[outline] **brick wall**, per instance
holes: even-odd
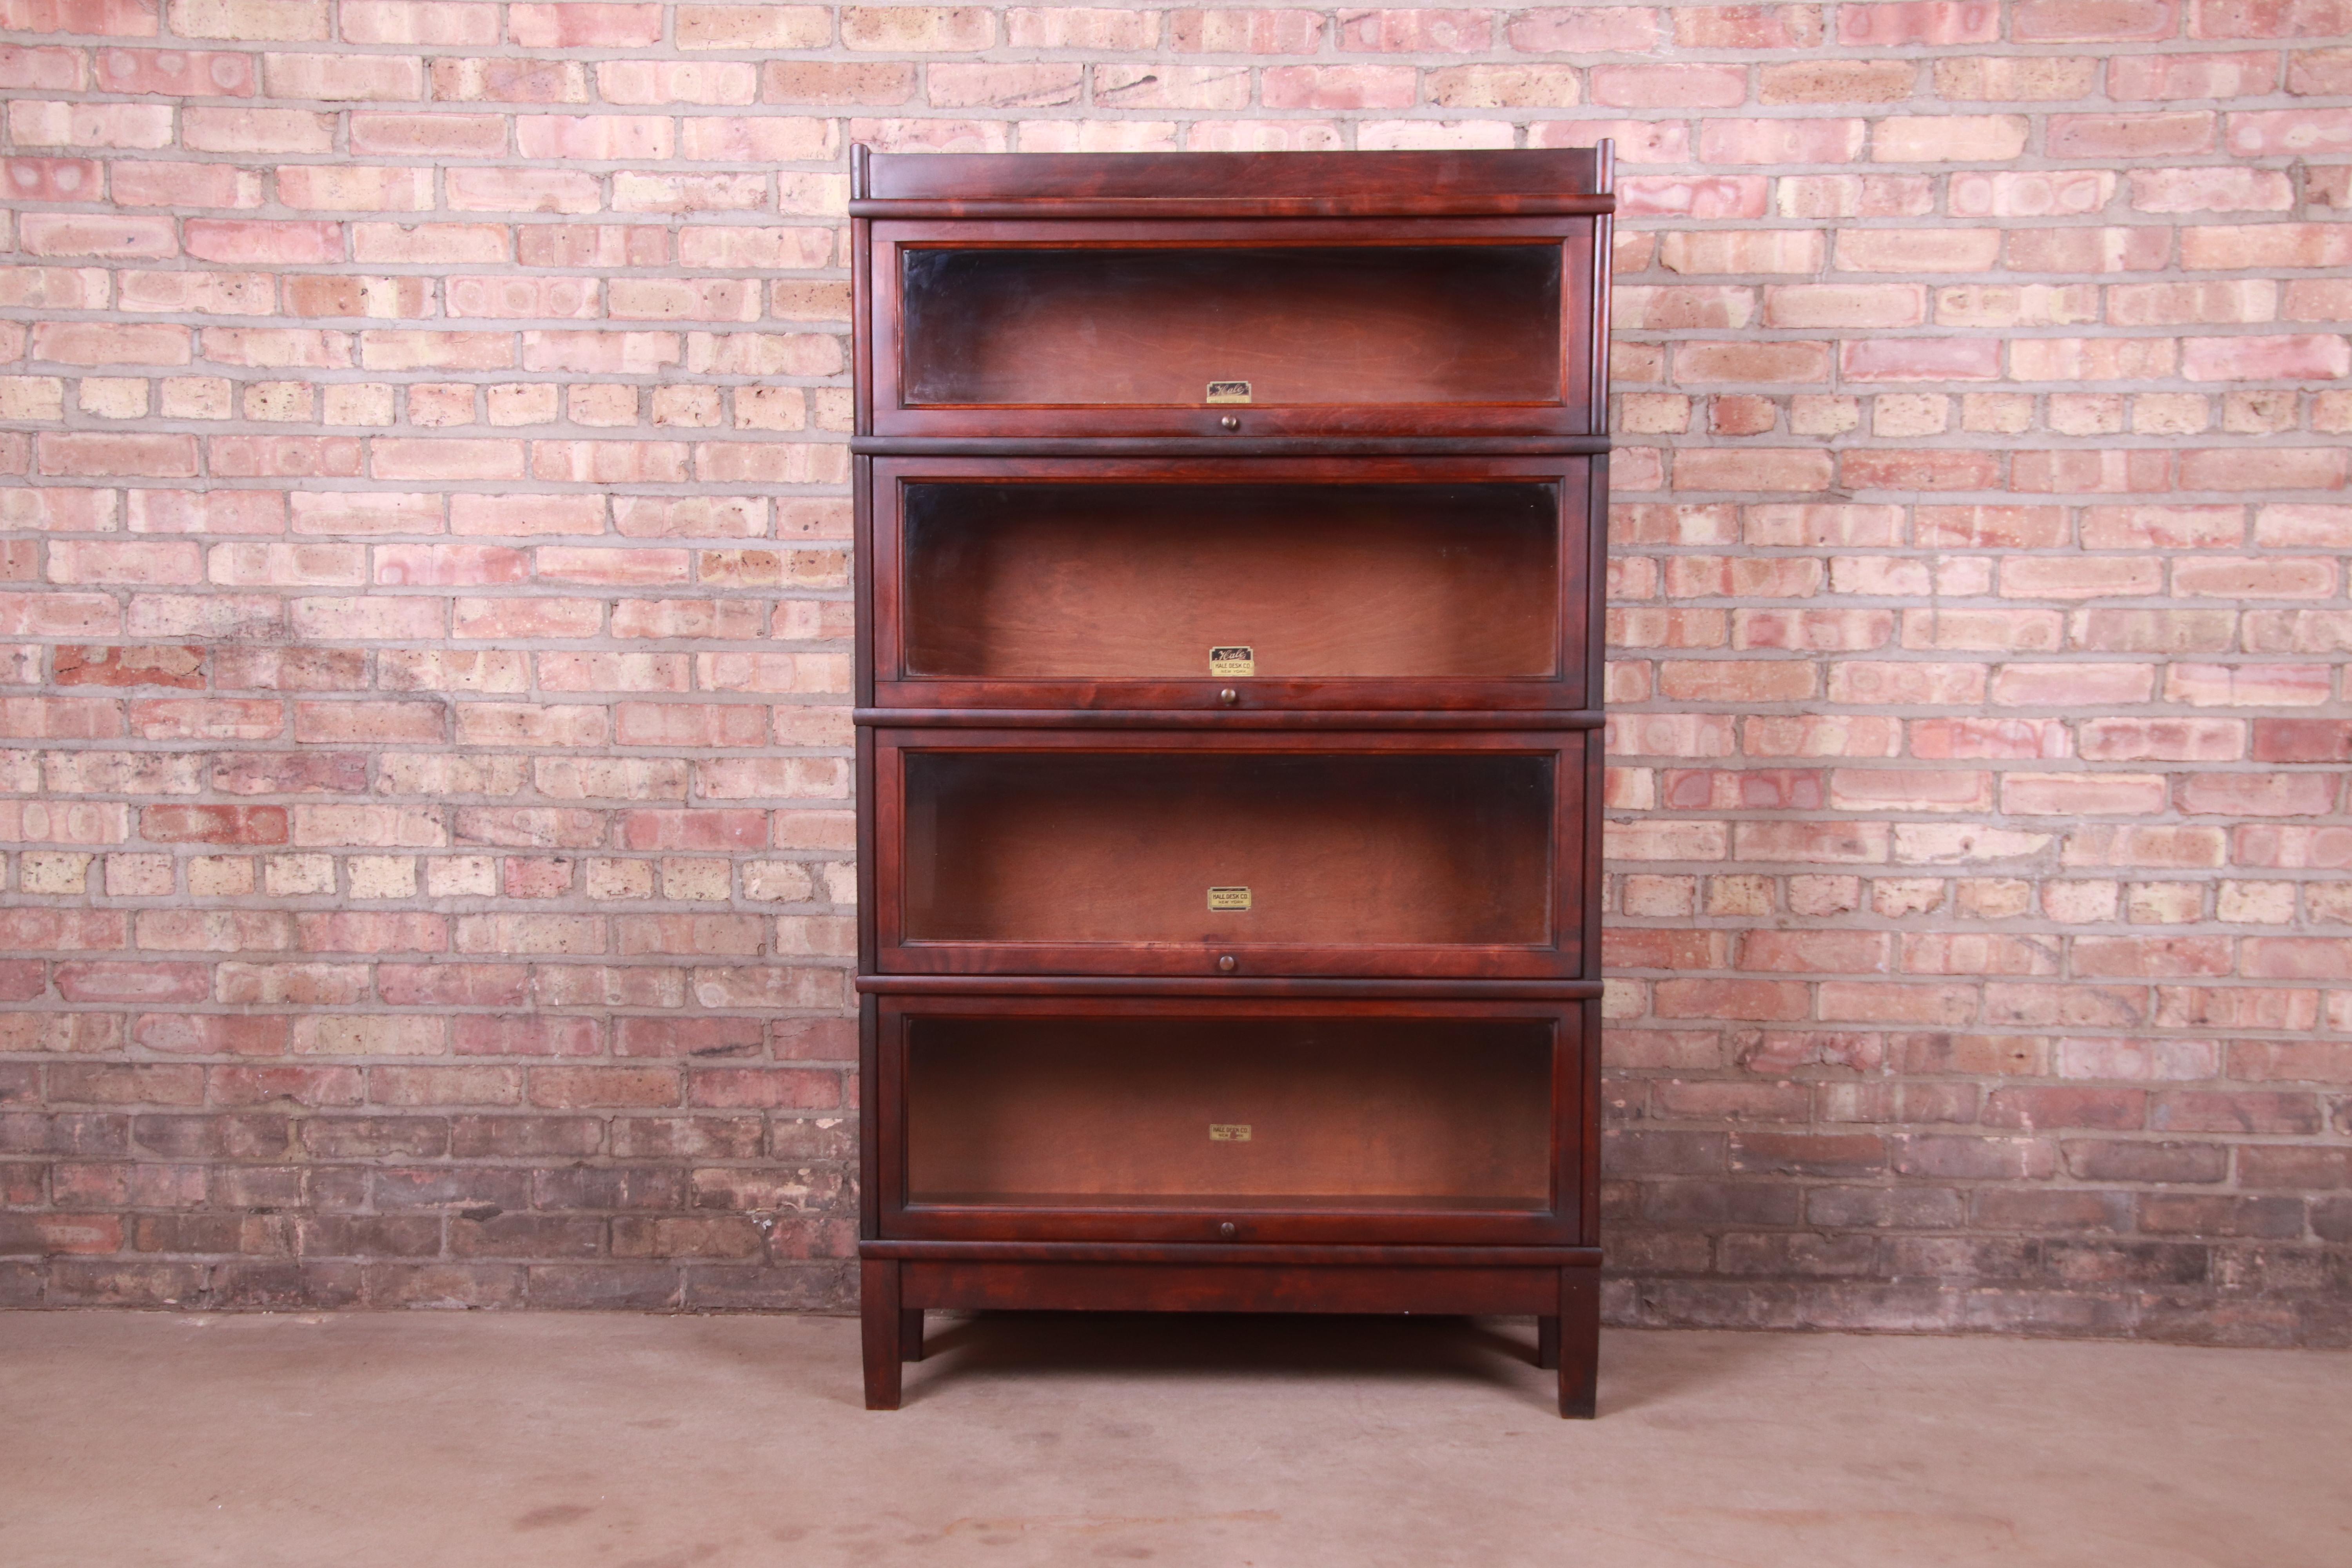
[[[0,208],[0,1304],[842,1306],[852,1226],[843,237],[845,147],[1076,150],[1571,145],[1617,136],[1624,195],[1619,289],[1610,1215],[1619,1321],[2003,1329],[2324,1343],[2352,1337],[2352,822],[2345,815],[2352,409],[2352,6],[2340,0],[2109,0],[1386,11],[471,3],[438,0],[0,0],[6,148]]]

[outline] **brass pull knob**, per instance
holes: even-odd
[[[1238,693],[1236,689],[1232,688],[1224,688],[1219,693],[1219,700],[1225,705],[1233,705],[1238,702]]]
[[[1229,1239],[1234,1237],[1237,1234],[1237,1226],[1232,1222],[1223,1222],[1219,1227],[1219,1233],[1222,1237]]]
[[[1227,415],[1221,417],[1219,423],[1225,431],[1237,431],[1240,426],[1240,421],[1237,416]]]
[[[1233,954],[1223,954],[1217,959],[1216,966],[1220,972],[1230,973],[1237,968],[1237,961]]]

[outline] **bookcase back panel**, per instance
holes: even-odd
[[[1226,752],[918,751],[906,756],[904,930],[906,940],[1035,946],[1198,944],[1218,947],[1545,946],[1554,936],[1551,837],[1558,806],[1554,759],[1546,754]]]
[[[1559,494],[1555,485],[909,484],[905,493],[905,658],[908,676],[973,679],[1208,678],[1217,648],[1239,648],[1257,678],[1543,679],[1560,666]]]
[[[1048,1208],[1266,1208],[1544,1210],[1552,1205],[1553,1030],[1539,1022],[1435,1020],[1055,1019],[917,1019],[910,1027],[905,1076],[907,1200],[914,1204]]]
[[[1210,384],[1244,388],[1233,397],[1254,405],[1556,404],[1562,398],[1562,253],[1558,244],[1274,246],[911,247],[902,251],[903,403],[909,406],[1196,405],[1214,401]]]

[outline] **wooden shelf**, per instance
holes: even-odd
[[[1177,485],[1129,484],[909,484],[905,500],[906,668],[909,677],[986,680],[1202,679],[1219,646],[1250,647],[1255,679],[1531,679],[1553,677],[1560,665],[1557,489],[1539,485]]]
[[[1199,405],[1212,384],[1233,386],[1253,405],[1399,404],[1557,404],[1560,398],[1561,258],[1558,245],[1500,244],[1307,246],[1160,244],[1148,247],[910,246],[902,256],[904,400],[911,406]]]
[[[1585,966],[1579,903],[1588,830],[1585,784],[1599,731],[1346,734],[927,730],[873,733],[877,968],[885,973],[1205,973],[1578,977]]]
[[[1590,350],[1601,297],[1593,268],[1601,220],[1584,215],[1479,218],[1223,219],[1200,221],[878,219],[864,226],[859,436],[976,438],[1297,437],[1570,437],[1599,435],[1601,363]]]
[[[908,1203],[919,1205],[1118,1209],[1542,1210],[1550,1207],[1551,1029],[1536,1023],[924,1018],[910,1026],[905,1075]]]
[[[1590,1143],[1580,1118],[1560,1113],[1587,1100],[1597,1078],[1585,1004],[1550,999],[969,994],[876,995],[869,1004],[875,1084],[890,1114],[874,1119],[876,1184],[868,1194],[879,1236],[912,1238],[1202,1242],[1241,1235],[1269,1243],[1581,1244],[1591,1222]]]

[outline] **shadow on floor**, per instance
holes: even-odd
[[[933,1313],[927,1327],[924,1365],[910,1370],[908,1397],[940,1391],[962,1379],[996,1373],[1194,1377],[1223,1373],[1316,1377],[1464,1381],[1489,1386],[1521,1385],[1548,1392],[1551,1375],[1534,1369],[1535,1337],[1532,1321],[1434,1316],[1184,1313],[1079,1313],[1003,1311],[954,1316]]]
[[[960,1382],[1012,1373],[1025,1377],[1100,1375],[1181,1378],[1220,1373],[1455,1383],[1517,1390],[1529,1403],[1549,1406],[1555,1397],[1553,1373],[1536,1368],[1533,1320],[1451,1316],[995,1311],[929,1315],[923,1363],[908,1368],[907,1399],[947,1393]],[[1623,1414],[1685,1392],[1738,1377],[1743,1362],[1772,1352],[1771,1335],[1709,1335],[1703,1345],[1683,1335],[1673,1356],[1644,1353],[1654,1335],[1617,1330],[1606,1335],[1601,1362],[1600,1403],[1602,1414]]]

